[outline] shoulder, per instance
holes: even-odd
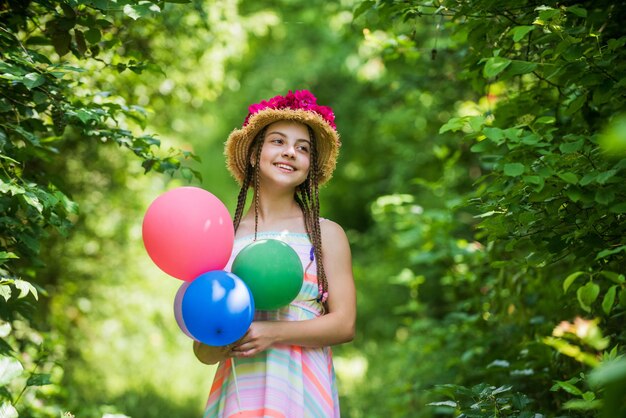
[[[337,223],[328,219],[324,218],[320,218],[320,228],[323,238],[327,236],[331,237],[333,236],[337,237],[338,236],[346,236],[345,232],[341,226]]]
[[[346,234],[343,228],[337,223],[328,219],[322,218],[320,221],[320,228],[324,247],[349,246],[348,239]]]

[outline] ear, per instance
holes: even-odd
[[[252,151],[250,154],[250,158],[249,162],[250,164],[254,169],[256,161],[256,147],[254,147],[253,146]]]

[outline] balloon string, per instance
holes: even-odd
[[[241,412],[241,405],[239,391],[236,371],[234,358],[231,357],[231,361],[233,376],[235,387],[238,408]]]

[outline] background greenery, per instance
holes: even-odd
[[[233,209],[236,189],[223,164],[222,143],[232,128],[240,125],[248,104],[293,89],[307,88],[334,108],[343,142],[340,162],[332,182],[323,191],[323,215],[344,225],[352,244],[359,313],[356,341],[334,350],[344,417],[614,417],[626,415],[624,340],[626,241],[626,110],[625,7],[622,2],[446,1],[276,1],[4,0],[0,8],[0,417],[199,417],[214,371],[194,360],[189,341],[177,328],[170,308],[179,283],[153,267],[141,244],[141,218],[151,200],[169,188],[191,183],[208,189]]]

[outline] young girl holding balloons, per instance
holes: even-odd
[[[351,341],[355,333],[356,301],[349,244],[345,232],[338,224],[320,217],[319,187],[329,180],[335,167],[340,144],[331,108],[318,105],[315,95],[303,89],[251,105],[242,128],[233,130],[226,143],[225,153],[229,170],[241,186],[234,218],[235,238],[233,253],[225,270],[229,270],[238,253],[256,240],[275,239],[288,244],[299,256],[304,276],[301,287],[294,300],[286,306],[270,310],[257,310],[254,320],[245,335],[236,342],[224,347],[212,347],[196,341],[193,349],[199,361],[209,364],[220,362],[209,395],[205,417],[339,417],[338,397],[330,346]],[[249,187],[253,189],[253,200],[248,211],[243,214]]]

